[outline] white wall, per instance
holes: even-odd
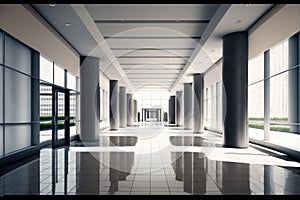
[[[249,59],[250,59],[281,42],[296,33],[300,30],[300,4],[288,4],[282,5],[280,4],[276,6],[267,14],[252,27],[249,31]]]

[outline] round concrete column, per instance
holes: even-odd
[[[127,126],[132,126],[133,124],[133,103],[132,94],[127,94]]]
[[[110,97],[109,101],[110,105],[110,114],[109,119],[110,117],[110,129],[113,130],[118,130],[119,128],[119,90],[118,81],[116,80],[111,80],[109,81],[110,85]]]
[[[235,32],[227,35],[223,37],[223,63],[222,78],[224,86],[225,92],[222,96],[223,106],[224,131],[224,146],[242,148],[248,147],[249,143],[247,120],[248,116],[247,110],[248,98],[248,86],[247,88],[248,80],[248,36],[247,32]]]
[[[203,74],[194,74],[193,77],[194,80],[193,85],[193,98],[194,96],[193,103],[193,110],[194,116],[193,114],[194,126],[194,132],[198,133],[202,133],[204,131],[203,122],[204,113],[203,110],[203,100],[204,102],[203,93],[204,83],[203,78]]]
[[[189,129],[190,131],[193,127],[193,125],[192,112],[193,112],[192,107],[192,83],[184,83],[184,129]]]
[[[183,108],[182,101],[182,91],[176,91],[176,123],[178,126],[182,126],[183,125],[182,114],[182,106]]]
[[[99,109],[95,106],[97,105],[96,99],[99,99],[96,95],[99,82],[99,59],[94,57],[80,57],[80,114],[81,118],[80,127],[80,137],[83,142],[91,142],[98,141],[98,133],[99,123],[97,119],[97,114],[96,110]]]
[[[127,104],[126,91],[126,87],[122,86],[120,86],[119,89],[120,89],[119,94],[119,108],[120,124],[120,128],[122,128],[126,127],[127,123],[127,117],[126,108],[127,110],[126,106]]]

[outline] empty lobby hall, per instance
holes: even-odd
[[[260,195],[265,197],[273,195],[300,195],[300,4],[226,4],[0,4],[0,196],[23,195],[55,196],[80,195]]]

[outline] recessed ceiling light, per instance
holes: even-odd
[[[242,23],[242,19],[241,21],[240,19],[235,22],[238,24]]]
[[[53,7],[57,5],[55,4],[49,4],[49,6]]]
[[[250,4],[244,4],[245,6],[250,7],[252,5]]]
[[[70,27],[72,25],[69,23],[65,23],[65,26]]]

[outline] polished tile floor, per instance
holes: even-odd
[[[252,145],[246,149],[222,148],[222,137],[209,132],[198,134],[176,127],[165,127],[161,124],[155,123],[147,123],[137,127],[129,127],[115,131],[101,131],[99,143],[95,144],[87,144],[75,142],[69,147],[55,149],[45,148],[40,151],[40,156],[7,173],[0,173],[0,195],[22,194],[45,195],[203,195],[241,194],[245,195],[284,194],[300,194],[300,163],[294,161],[281,154],[265,150]]]

